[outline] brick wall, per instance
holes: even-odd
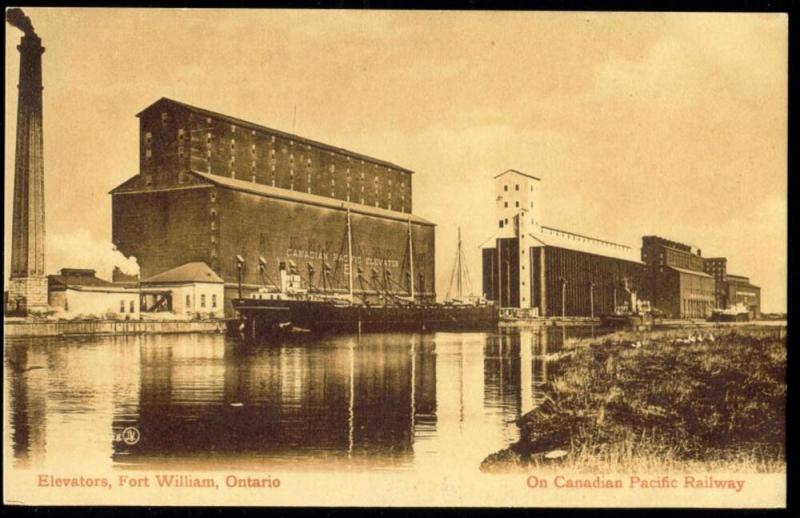
[[[114,195],[112,199],[112,241],[125,256],[134,256],[139,260],[142,280],[188,262],[202,261],[214,267],[211,255],[210,198],[213,189],[202,186],[193,188]]]
[[[216,115],[196,111],[177,103],[162,101],[140,113],[140,171],[151,181],[162,186],[179,180],[180,173],[191,170],[239,179],[363,204],[408,213],[412,212],[412,173],[382,162],[278,132],[236,123]]]

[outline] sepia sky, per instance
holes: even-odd
[[[480,291],[480,245],[494,234],[495,224],[492,176],[511,167],[543,178],[543,221],[548,225],[640,248],[643,234],[656,234],[701,248],[704,256],[728,256],[729,273],[747,275],[762,288],[762,311],[785,311],[787,258],[787,18],[781,14],[747,14],[342,12],[327,11],[25,9],[43,41],[44,123],[48,272],[64,267],[96,267],[105,278],[111,230],[109,190],[138,172],[138,111],[164,96],[279,129],[297,134],[397,163],[414,171],[414,212],[437,223],[437,292],[445,294],[455,251],[456,227],[461,226],[475,292]],[[20,31],[6,26],[6,193],[12,193]],[[11,198],[6,196],[5,235],[11,232]],[[10,238],[5,239],[4,268],[8,277]]]

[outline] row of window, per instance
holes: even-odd
[[[187,308],[192,308],[192,301],[191,294],[187,294],[185,300],[185,304]],[[206,308],[206,294],[200,294],[200,308]],[[211,308],[217,308],[217,295],[212,293],[211,298]]]
[[[126,302],[124,299],[120,301],[120,313],[125,313],[126,311]],[[129,304],[129,312],[131,313],[135,313],[135,301],[130,299]]]
[[[519,184],[515,184],[515,191],[519,191]],[[504,191],[508,192],[506,191],[510,190],[507,188],[509,187],[508,185],[504,185]],[[532,184],[530,187],[530,191],[533,192],[534,188]]]
[[[145,153],[148,159],[152,157],[152,132],[146,132],[145,137],[146,148]],[[206,136],[207,157],[211,157],[212,139],[212,133],[208,132]],[[270,159],[273,164],[272,169],[274,172],[276,160],[276,156],[275,149],[270,149]],[[178,139],[181,144],[185,141],[185,129],[178,129]],[[231,139],[230,144],[231,153],[235,154],[236,144],[235,139]],[[250,150],[253,157],[256,155],[256,145],[252,144]],[[294,166],[295,160],[294,153],[290,153],[290,164]],[[306,167],[310,169],[312,164],[311,158],[306,158]],[[335,164],[330,164],[328,168],[330,173],[335,173]],[[405,190],[405,180],[401,178],[400,185],[401,190]],[[365,178],[365,173],[361,171],[360,176],[362,180]],[[350,177],[350,171],[348,167],[346,175],[349,180]],[[235,162],[235,156],[230,156],[231,163]],[[182,155],[183,153],[182,144],[178,152]],[[392,180],[388,178],[388,185],[392,186]],[[282,148],[283,153],[287,152],[287,148]],[[255,168],[255,160],[250,164]],[[361,165],[365,164],[365,160],[361,160]],[[373,164],[374,168],[378,168],[378,164]],[[275,138],[273,135],[272,141],[274,144]],[[351,157],[346,157],[349,162]],[[332,152],[330,156],[336,156]],[[378,181],[375,177],[376,186]],[[306,147],[310,150],[310,145]]]
[[[518,201],[515,202],[515,207],[519,208],[520,206],[520,202]],[[508,201],[507,201],[505,202],[504,203],[504,208],[508,208]],[[530,202],[530,207],[533,208],[533,202]]]

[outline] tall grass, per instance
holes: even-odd
[[[521,439],[511,447],[489,456],[480,467],[486,471],[548,466],[584,472],[719,470],[758,472],[781,471],[785,466],[785,439],[786,357],[785,330],[779,328],[733,327],[726,330],[717,329],[713,342],[707,339],[708,330],[703,330],[704,341],[689,344],[677,343],[676,339],[698,334],[691,330],[616,333],[599,339],[574,343],[568,353],[552,358],[548,368],[552,375],[546,389],[548,396],[543,404],[519,419]],[[556,461],[548,461],[543,454],[556,449],[567,450],[567,455]]]

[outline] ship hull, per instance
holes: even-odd
[[[345,305],[323,301],[243,299],[234,299],[233,304],[240,317],[239,331],[248,338],[257,338],[292,329],[306,330],[317,333],[409,331],[489,329],[497,325],[498,315],[495,306],[457,306],[453,305],[389,306]]]
[[[656,325],[660,323],[660,319],[650,314],[636,314],[624,315],[615,314],[611,315],[601,315],[600,318],[601,325],[604,327],[632,327],[636,328],[640,327]]]
[[[712,313],[712,315],[708,317],[708,321],[717,322],[746,322],[750,320],[748,313],[739,313],[735,314],[727,313]]]

